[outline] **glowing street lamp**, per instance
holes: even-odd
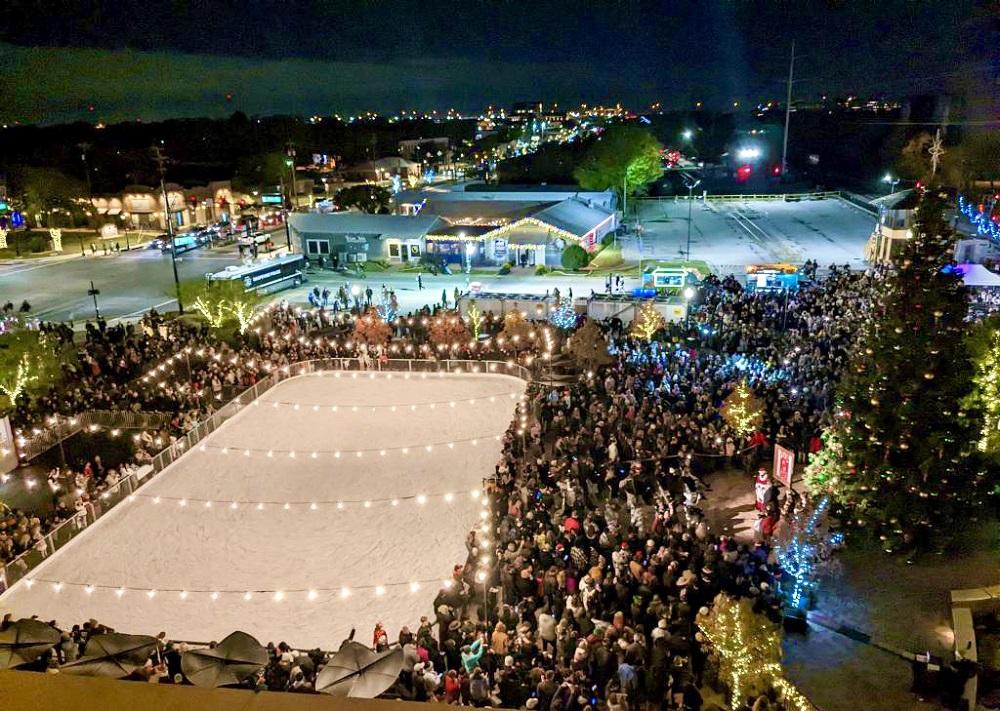
[[[685,129],[682,133],[682,135],[683,139],[687,141],[691,141],[693,137],[693,131],[690,129]]]
[[[686,286],[682,292],[685,299],[685,318],[686,324],[690,324],[690,302],[696,293],[695,289],[690,286]]]

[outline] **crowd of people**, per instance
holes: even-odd
[[[613,363],[562,386],[531,385],[525,407],[531,420],[523,437],[512,423],[490,487],[492,521],[468,535],[468,559],[453,571],[453,584],[440,591],[426,617],[391,640],[403,649],[403,671],[394,692],[403,698],[550,711],[619,710],[648,705],[668,709],[701,709],[703,688],[715,682],[708,647],[697,626],[719,593],[751,600],[757,611],[779,620],[783,577],[770,541],[783,512],[773,494],[758,514],[771,525],[755,528],[752,540],[714,532],[703,507],[711,471],[736,465],[752,473],[776,442],[803,454],[819,447],[818,433],[832,413],[834,387],[860,332],[858,324],[871,314],[881,272],[832,267],[829,276],[788,295],[746,291],[733,279],[707,279],[689,322],[672,324],[653,342],[636,338],[614,321],[602,325]],[[232,389],[246,388],[275,368],[311,358],[345,356],[348,328],[283,305],[270,311],[267,331],[237,347],[207,341],[193,326],[162,327],[153,314],[137,328],[92,326],[74,373],[71,406],[164,408],[177,415],[177,429],[208,413]],[[326,656],[321,652],[298,653],[283,643],[271,646],[273,660],[253,683],[259,688],[310,692]],[[720,413],[723,401],[741,380],[749,384],[763,404],[763,424],[751,438],[736,432]],[[149,676],[183,684],[177,646],[166,643],[149,665]],[[191,347],[186,366],[177,358],[157,383],[140,382],[151,362]],[[395,333],[412,347],[422,337],[404,323]],[[376,649],[391,643],[379,624],[371,641]],[[335,329],[321,336],[308,332],[318,325]],[[66,658],[60,647],[50,655],[56,665]],[[74,647],[81,635],[70,629],[66,634]],[[495,563],[484,570],[483,554]]]

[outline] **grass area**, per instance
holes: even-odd
[[[591,261],[590,266],[596,269],[604,269],[616,267],[624,264],[622,253],[622,246],[611,244],[602,249]]]

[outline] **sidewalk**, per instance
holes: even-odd
[[[928,651],[947,660],[953,655],[949,590],[997,583],[998,569],[990,541],[996,539],[996,524],[983,524],[978,535],[971,537],[959,551],[947,556],[927,555],[908,566],[903,558],[847,545],[838,554],[843,568],[841,576],[820,583],[817,608],[810,612],[811,628],[808,636],[786,635],[784,664],[788,678],[823,711],[901,711],[909,709],[943,709],[936,699],[924,702],[909,692],[912,678],[907,654]],[[756,517],[750,479],[737,470],[710,475],[707,480],[712,489],[703,506],[714,533],[729,532],[741,540],[750,540],[750,526]]]

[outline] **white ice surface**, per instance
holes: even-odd
[[[302,648],[336,648],[355,624],[363,642],[380,619],[393,636],[403,624],[415,628],[421,615],[432,615],[432,600],[455,564],[465,562],[465,534],[480,521],[481,502],[471,495],[493,471],[502,447],[494,437],[503,433],[511,420],[525,383],[504,375],[430,375],[404,380],[402,374],[335,378],[329,373],[286,380],[204,440],[206,451],[193,450],[139,491],[136,500],[123,503],[34,572],[35,583],[29,590],[22,581],[0,598],[0,611],[72,624],[94,618],[124,632],[154,634],[164,629],[172,640],[210,641],[241,628],[263,641],[284,641]],[[282,590],[285,598],[277,603],[271,594],[256,593],[244,601],[247,590]],[[244,457],[243,449],[275,450],[271,458],[263,451]],[[403,498],[426,494],[426,504]],[[130,590],[120,597],[113,591],[121,585]],[[189,497],[186,506],[167,497]],[[385,586],[385,593],[376,597],[375,585]],[[185,599],[169,589],[190,591]],[[412,581],[428,581],[412,592]],[[192,499],[212,500],[211,508]],[[221,593],[214,602],[207,590]],[[310,602],[308,590],[320,591]],[[84,585],[98,586],[88,595]],[[432,411],[425,403],[440,402]],[[55,580],[65,584],[55,592]]]

